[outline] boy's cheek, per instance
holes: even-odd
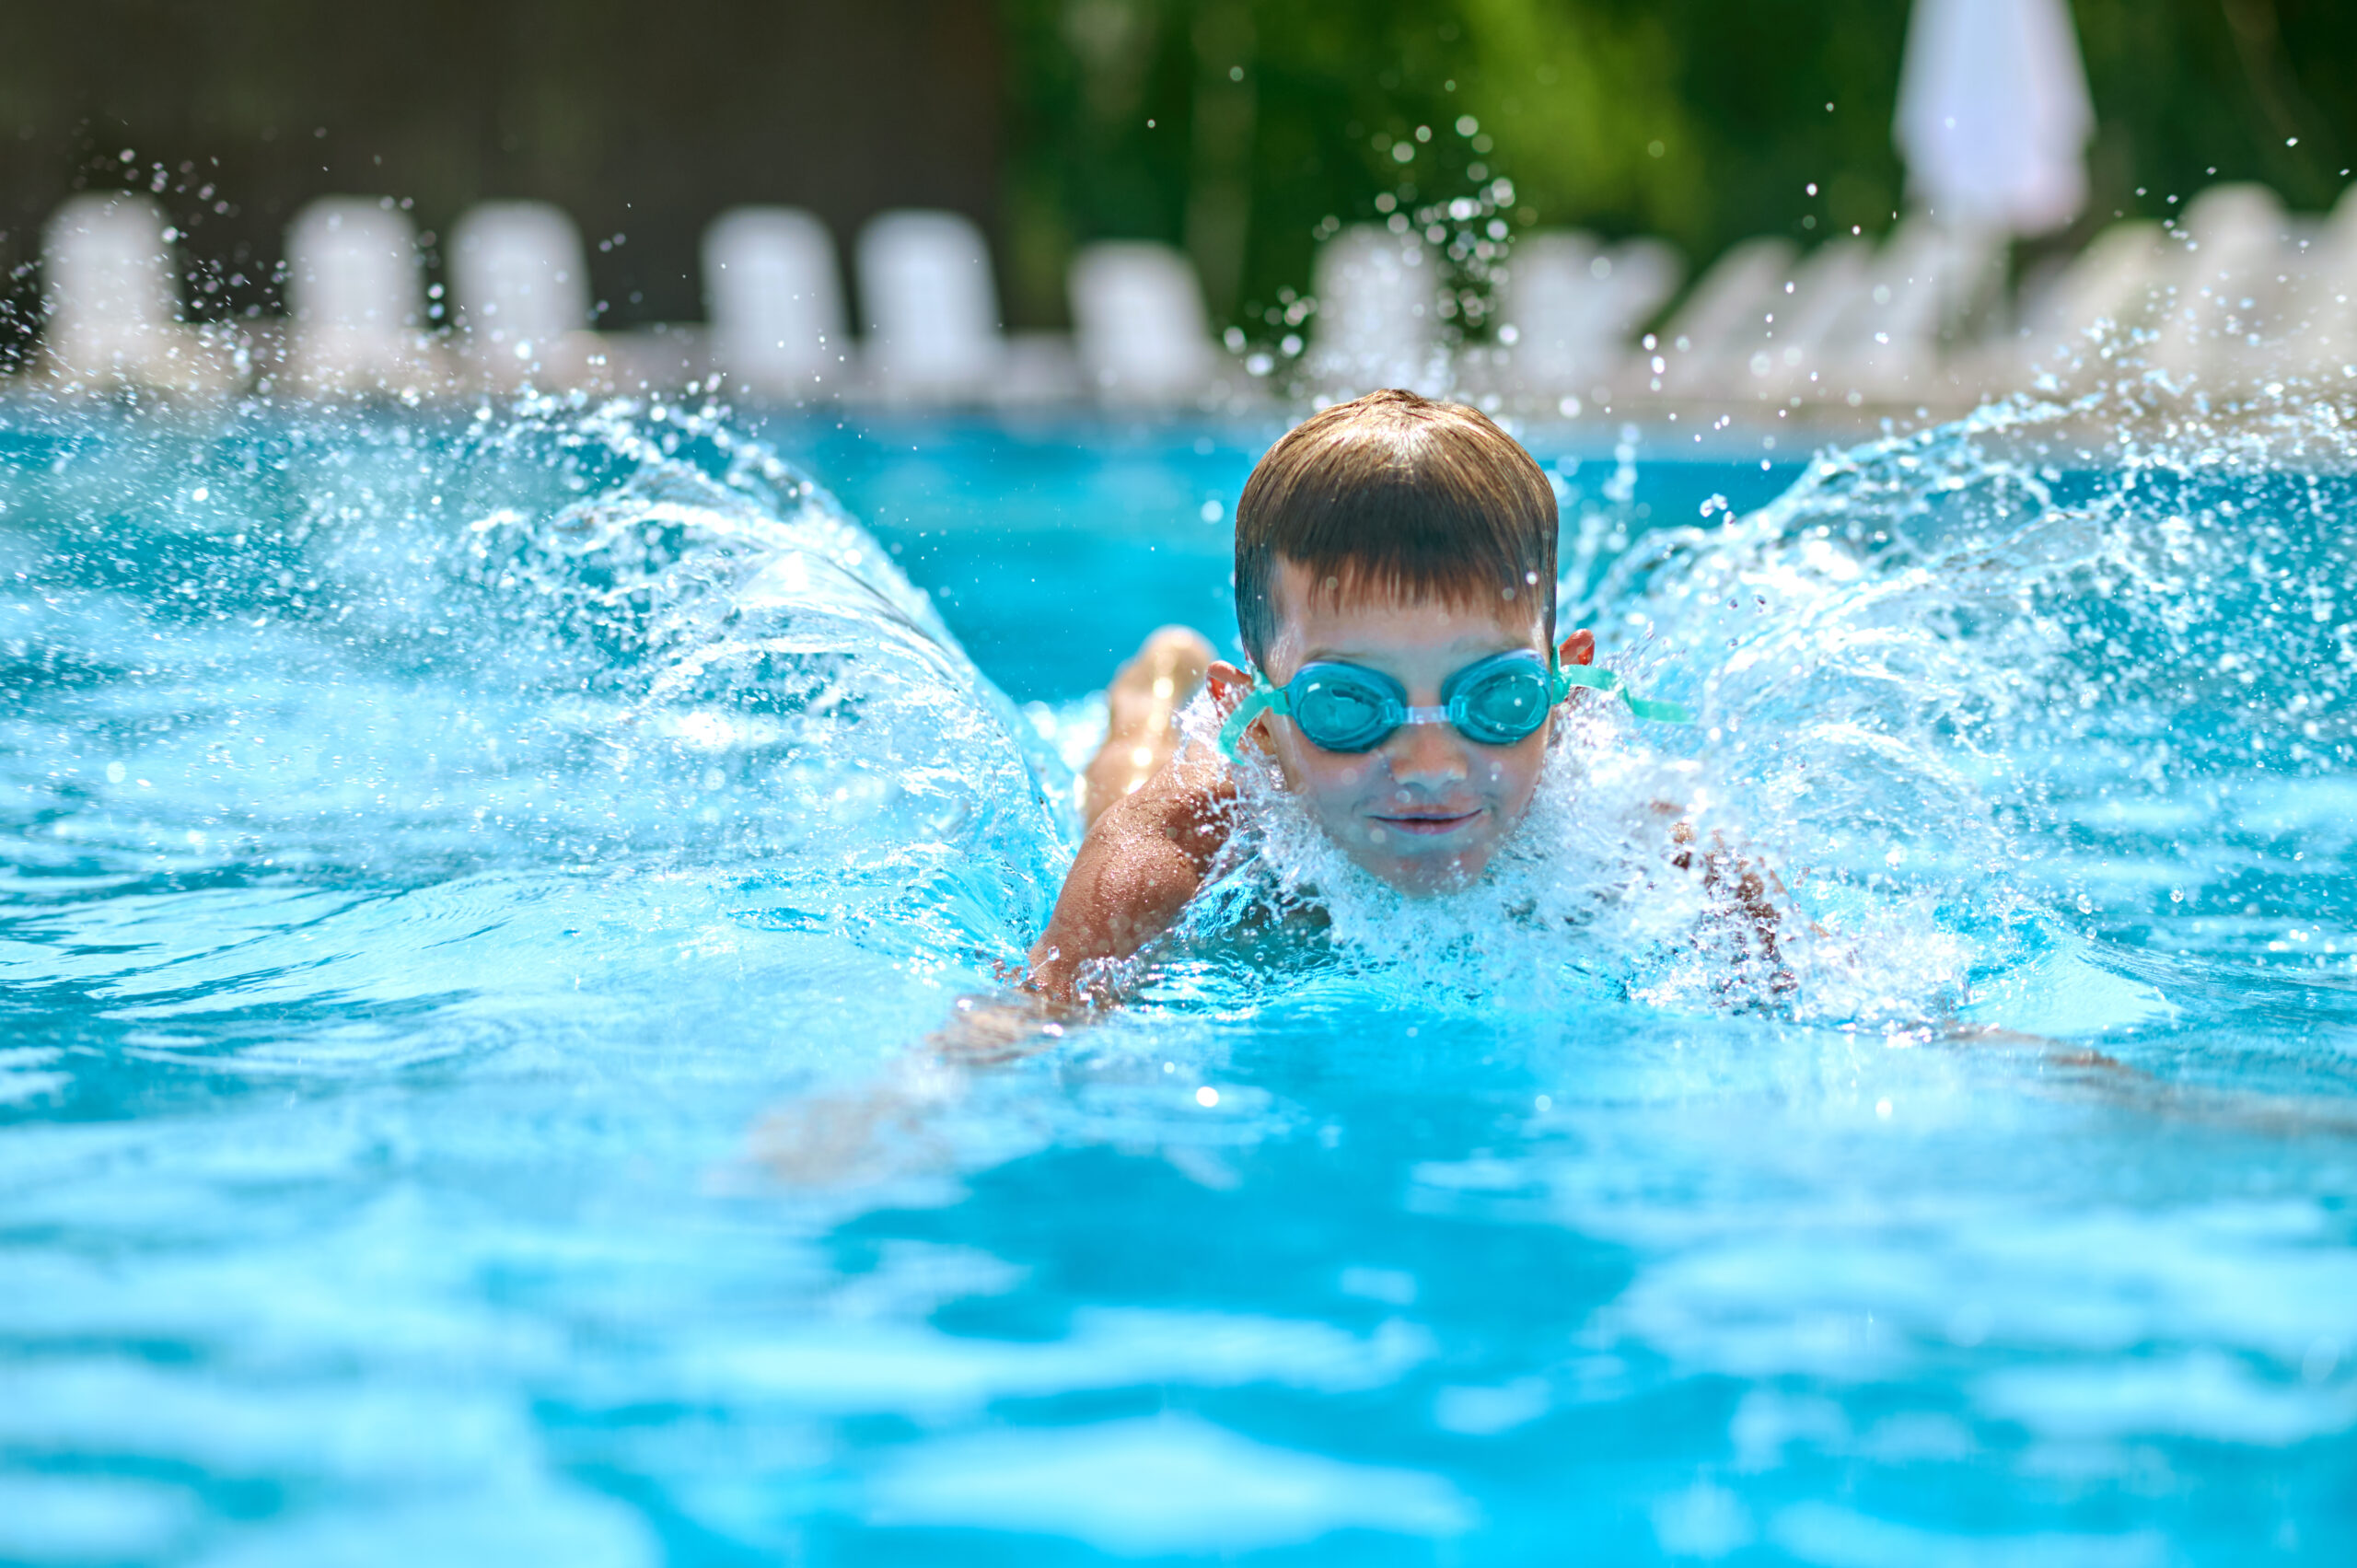
[[[1369,757],[1319,751],[1304,745],[1297,737],[1288,736],[1272,747],[1282,782],[1288,790],[1305,796],[1320,806],[1339,796],[1353,796],[1364,786]]]
[[[1338,766],[1336,761],[1287,767],[1288,787],[1303,801],[1330,838],[1355,841],[1363,832],[1360,810],[1369,788],[1366,766],[1353,759]]]
[[[1337,759],[1309,772],[1308,790],[1320,810],[1354,820],[1357,809],[1376,787],[1374,765],[1364,758]]]

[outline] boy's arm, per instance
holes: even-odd
[[[1197,890],[1228,832],[1225,808],[1234,793],[1223,766],[1199,748],[1179,753],[1143,786],[1107,807],[1087,832],[1060,895],[1047,930],[1030,954],[1023,988],[1057,1003],[1077,1002],[1079,968],[1093,959],[1127,958],[1167,928]]]

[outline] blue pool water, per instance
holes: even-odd
[[[1005,1066],[962,1068],[925,1042],[1036,935],[1071,848],[1070,775],[1111,661],[1167,619],[1228,633],[1227,512],[1269,427],[734,420],[679,407],[170,417],[18,404],[0,414],[0,1561],[47,1563],[1040,1563],[1203,1559],[1278,1562],[2343,1563],[2357,1554],[2357,814],[2350,465],[2327,423],[2061,424],[2021,414],[1820,459],[1654,432],[1527,431],[1566,497],[1566,606],[1647,686],[1703,709],[1692,735],[1575,723],[1525,841],[1492,887],[1405,907],[1279,831],[1133,979],[1134,1002]],[[1782,868],[1798,917],[1790,990],[1759,983],[1662,865],[1648,804],[1666,796]],[[1329,909],[1324,928],[1260,916],[1307,884]]]

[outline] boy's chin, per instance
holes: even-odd
[[[1491,857],[1492,844],[1486,843],[1424,854],[1387,854],[1366,846],[1350,854],[1350,858],[1362,869],[1400,893],[1412,897],[1435,897],[1462,890],[1480,878]]]

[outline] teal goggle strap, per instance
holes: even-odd
[[[1692,725],[1694,720],[1691,711],[1681,703],[1637,697],[1616,672],[1593,665],[1563,667],[1550,659],[1550,673],[1554,687],[1554,701],[1559,703],[1567,698],[1573,688],[1586,688],[1608,694],[1617,694],[1638,719],[1678,725]]]
[[[1576,687],[1619,695],[1635,718],[1680,726],[1695,722],[1689,709],[1677,703],[1636,697],[1617,673],[1593,665],[1562,667],[1550,654],[1550,669],[1552,703],[1561,704]],[[1239,748],[1244,731],[1265,712],[1291,716],[1290,699],[1283,689],[1271,686],[1256,666],[1253,688],[1222,726],[1218,736],[1219,748],[1233,761],[1241,761]],[[1425,710],[1411,710],[1411,721],[1425,722]]]
[[[1264,713],[1271,712],[1290,716],[1290,703],[1285,691],[1268,684],[1265,677],[1255,666],[1253,688],[1222,726],[1218,735],[1219,747],[1232,761],[1241,762],[1240,741],[1245,730]]]

